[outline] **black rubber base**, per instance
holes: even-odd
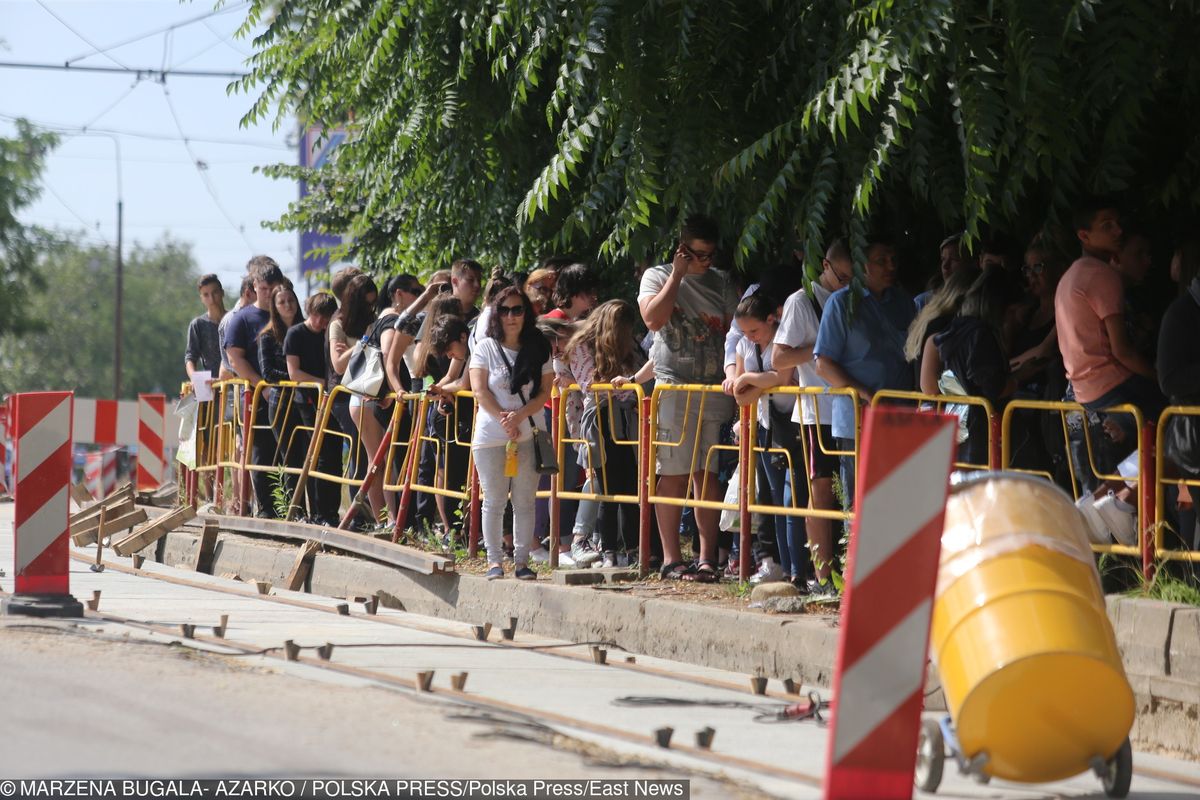
[[[0,599],[0,615],[20,615],[36,617],[75,617],[82,618],[84,614],[83,605],[70,594],[16,594]]]

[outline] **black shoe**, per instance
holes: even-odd
[[[514,577],[519,580],[530,581],[536,580],[537,577],[535,572],[527,566],[522,566],[517,568],[514,574]]]
[[[486,576],[487,580],[492,581],[492,580],[501,579],[504,577],[504,569],[500,566],[493,566],[487,571]]]

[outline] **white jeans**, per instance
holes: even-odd
[[[483,496],[481,512],[483,535],[489,563],[503,563],[503,520],[506,504],[510,499],[513,508],[514,562],[519,567],[527,564],[534,537],[535,525],[535,498],[539,475],[536,471],[532,437],[518,444],[518,468],[516,477],[505,477],[504,472],[506,446],[472,447],[472,453]]]

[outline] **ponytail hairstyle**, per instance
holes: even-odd
[[[431,303],[427,316],[426,334],[418,344],[414,356],[415,369],[412,377],[422,378],[431,373],[434,359],[436,354],[436,347],[434,342],[433,331],[449,319],[462,319],[463,315],[462,305],[456,296],[449,294],[442,294]]]

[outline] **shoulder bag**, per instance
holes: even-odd
[[[531,415],[529,419],[533,432],[533,443],[536,471],[543,475],[556,475],[559,471],[559,467],[556,450],[548,432],[538,427]],[[511,385],[513,366],[509,361],[503,347],[499,342],[494,342],[509,372]],[[517,393],[524,404],[529,402],[523,390],[518,389]]]
[[[370,398],[378,397],[385,382],[385,374],[381,349],[379,342],[378,320],[372,327],[368,335],[364,335],[355,345],[341,382],[344,387],[360,395]]]

